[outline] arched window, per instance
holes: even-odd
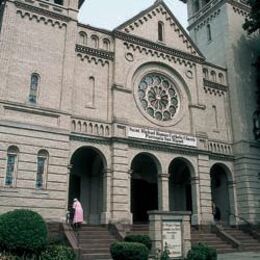
[[[212,81],[216,82],[216,72],[215,71],[211,71],[211,75]]]
[[[107,51],[111,50],[110,49],[110,41],[108,39],[104,39],[103,42],[103,49]]]
[[[194,0],[193,3],[193,11],[194,13],[200,10],[198,9],[200,8],[199,5],[199,1],[198,0]]]
[[[208,79],[208,71],[205,67],[203,70],[203,74],[205,79]]]
[[[222,85],[224,82],[224,75],[221,73],[219,73],[219,81]]]
[[[59,5],[63,5],[63,0],[54,0],[54,3]]]
[[[161,22],[158,22],[158,40],[163,42],[164,40],[164,26],[163,22],[159,21]]]
[[[45,150],[41,150],[38,152],[37,159],[37,167],[36,184],[36,188],[40,188],[38,189],[44,188],[44,185],[47,173],[48,160],[49,156],[48,152]]]
[[[91,37],[92,41],[92,44],[93,48],[99,48],[99,39],[96,35],[92,35]]]
[[[79,43],[83,45],[87,45],[87,34],[83,32],[80,32],[79,35]]]
[[[210,24],[207,24],[206,28],[207,32],[207,37],[208,41],[211,41],[212,39],[211,28]]]
[[[31,76],[30,90],[29,97],[29,102],[32,103],[36,103],[37,99],[37,95],[39,82],[39,78],[40,78],[38,74],[34,73]]]
[[[5,185],[7,186],[11,186],[14,184],[16,175],[18,158],[19,150],[16,146],[10,146],[7,151],[7,165],[6,170]]]

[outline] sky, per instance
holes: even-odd
[[[85,2],[81,8],[79,15],[79,21],[84,24],[88,24],[96,27],[105,29],[112,30],[124,22],[148,7],[153,4],[156,0],[85,0]],[[186,5],[179,0],[164,0],[165,2],[182,25],[186,28],[187,26],[187,16]]]

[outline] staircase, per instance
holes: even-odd
[[[78,233],[79,242],[80,254],[80,260],[103,260],[112,259],[110,253],[110,245],[117,240],[113,237],[105,226],[98,226],[82,225]]]
[[[260,252],[260,243],[257,239],[253,238],[250,234],[243,232],[243,231],[236,228],[234,228],[228,227],[224,228],[224,231],[237,240],[241,243],[241,247],[240,251],[252,251],[256,252],[256,251]]]
[[[198,230],[193,227],[191,229],[191,241],[192,245],[195,245],[199,243],[207,244],[209,246],[216,249],[217,253],[219,254],[235,252],[237,251],[236,249],[232,247],[233,246],[227,243],[227,242],[223,240],[215,234],[210,232],[211,231]]]
[[[133,224],[130,229],[130,231],[126,234],[131,235],[148,235],[149,237],[149,224],[145,223],[140,223],[136,224]]]

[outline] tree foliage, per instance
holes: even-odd
[[[245,22],[243,25],[243,28],[248,31],[249,35],[250,34],[259,30],[260,28],[260,1],[258,0],[248,0],[248,4],[251,8],[251,10],[248,17],[246,17]]]

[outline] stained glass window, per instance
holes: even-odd
[[[12,146],[8,148],[7,155],[7,165],[6,172],[5,185],[10,186],[13,184],[15,175],[16,161],[17,161],[18,149],[17,147]]]
[[[37,169],[36,184],[36,188],[40,188],[39,189],[44,187],[44,178],[46,174],[47,163],[48,157],[48,152],[44,150],[40,150],[37,157]]]
[[[143,78],[139,84],[138,89],[138,97],[141,105],[144,110],[148,113],[150,117],[154,118],[159,121],[167,121],[172,120],[176,113],[179,107],[179,99],[174,83],[167,78],[163,75],[156,73],[152,73],[147,75]]]
[[[36,103],[37,99],[37,94],[39,79],[39,75],[35,74],[32,74],[31,79],[30,89],[29,98],[29,102],[34,103]]]

